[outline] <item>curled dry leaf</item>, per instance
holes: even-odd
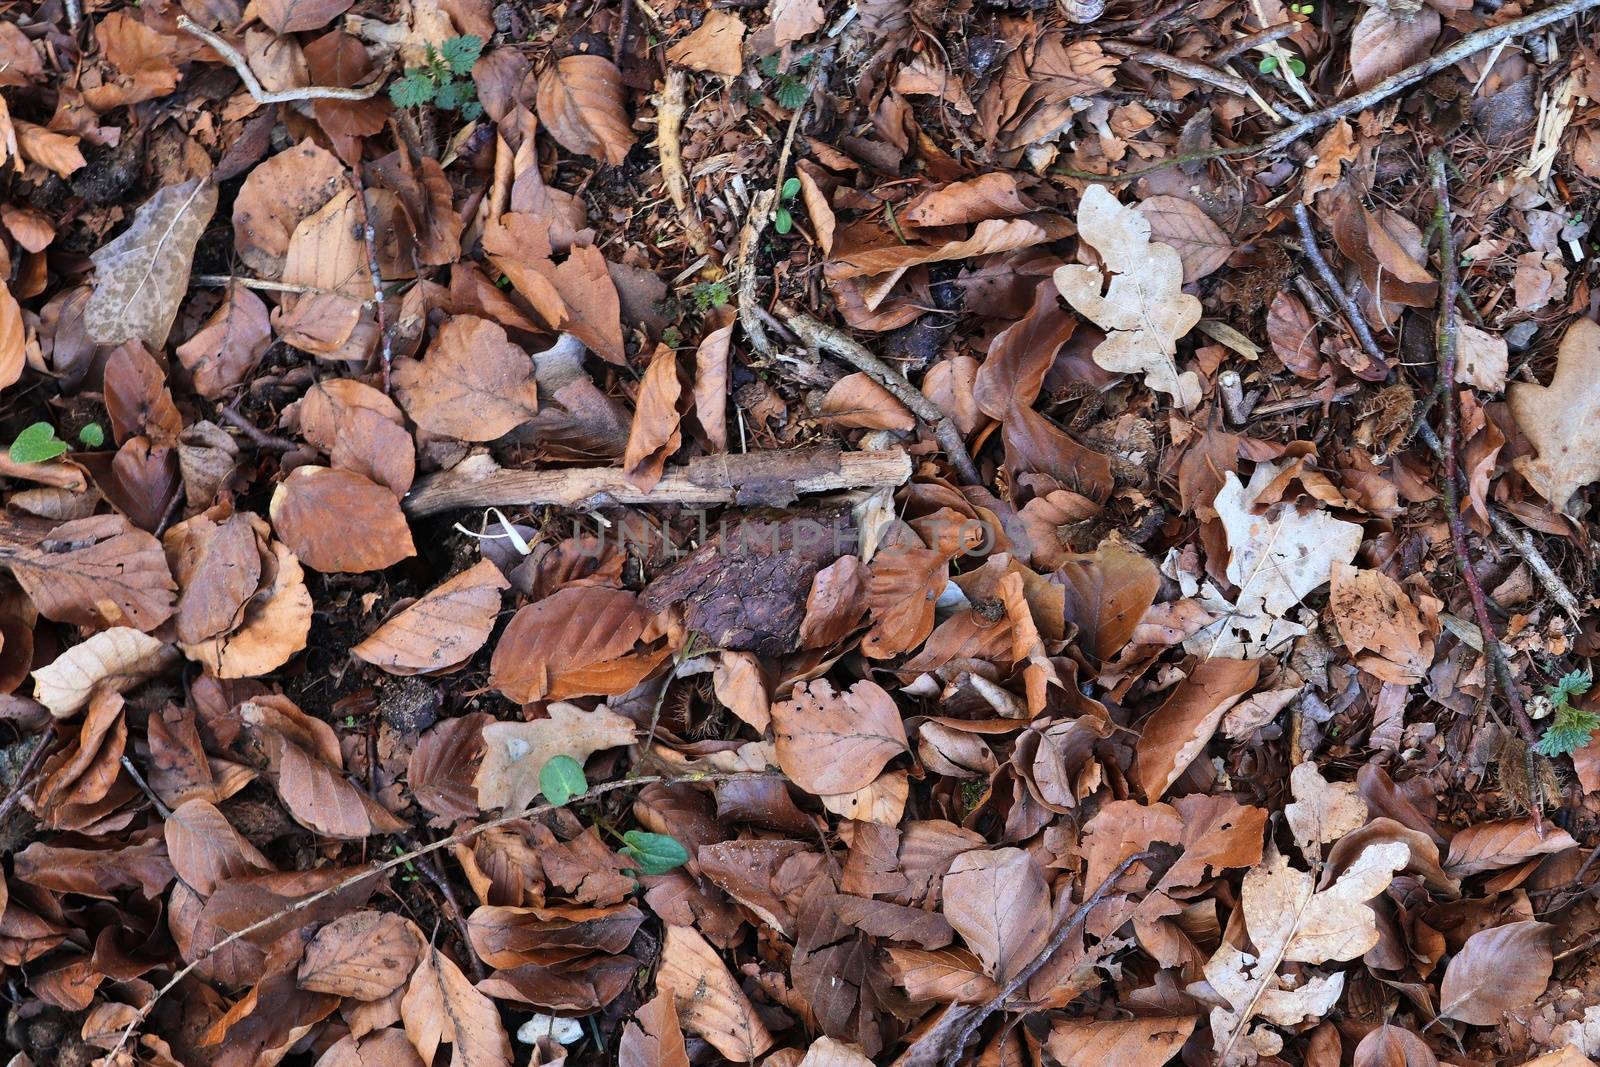
[[[192,378],[196,392],[208,399],[217,399],[249,377],[271,344],[272,336],[268,311],[264,302],[253,291],[238,284],[230,284],[221,303],[207,320],[176,352],[179,362]]]
[[[459,666],[477,652],[488,638],[501,605],[501,592],[511,586],[491,560],[485,559],[436,587],[382,625],[378,630],[351,650],[353,655],[392,674],[405,675],[446,670]]]
[[[1467,939],[1460,952],[1449,962],[1441,985],[1439,1015],[1479,1026],[1497,1026],[1509,1012],[1530,1008],[1544,992],[1553,970],[1551,939],[1554,928],[1548,923],[1526,920],[1479,931]]]
[[[1392,1024],[1384,1024],[1368,1032],[1355,1049],[1353,1067],[1437,1067],[1438,1060],[1422,1039],[1409,1031]]]
[[[499,808],[514,812],[528,807],[541,794],[540,771],[554,756],[567,755],[581,763],[596,751],[632,744],[635,738],[635,723],[602,705],[591,712],[563,702],[554,702],[547,707],[548,718],[526,722],[494,722],[483,727],[482,735],[484,754],[476,779],[478,806],[485,810]]]
[[[735,77],[743,70],[742,46],[746,27],[738,16],[730,12],[714,9],[707,12],[700,26],[670,47],[667,52],[667,58],[670,62],[695,70]]]
[[[625,109],[621,74],[611,61],[600,56],[579,54],[565,57],[550,66],[539,76],[536,103],[539,118],[561,146],[576,154],[593,156],[612,166],[621,165],[635,141]]]
[[[975,850],[957,857],[942,880],[943,910],[946,919],[980,961],[986,974],[1003,986],[1039,955],[1049,940],[1051,931],[1050,893],[1041,869],[1031,853],[1015,847],[989,851]]]
[[[269,511],[275,531],[305,565],[322,572],[361,573],[385,568],[416,554],[409,527],[392,491],[350,471],[310,465],[296,468],[274,492]]]
[[[1467,827],[1451,837],[1445,868],[1452,877],[1462,878],[1487,871],[1510,867],[1537,856],[1557,853],[1576,846],[1576,841],[1563,829],[1547,826],[1539,828],[1530,817],[1480,823]]]
[[[200,896],[210,896],[220,885],[242,876],[273,871],[272,865],[250,842],[238,834],[217,807],[208,800],[188,799],[172,811],[163,826],[168,856],[178,877]]]
[[[1233,252],[1233,243],[1213,220],[1192,201],[1181,197],[1160,195],[1146,198],[1139,205],[1139,213],[1148,221],[1152,240],[1169,246],[1178,252],[1183,266],[1183,280],[1185,284],[1197,281],[1221,267]]]
[[[510,1067],[512,1056],[510,1041],[493,1001],[477,990],[454,962],[431,946],[425,947],[400,1004],[400,1014],[406,1033],[424,1063],[432,1064],[440,1043],[452,1044],[451,1067]]]
[[[170,646],[156,638],[129,627],[114,627],[96,634],[63,652],[51,663],[34,671],[35,698],[57,718],[66,718],[87,705],[96,687],[102,684],[122,693],[158,674],[173,662],[175,655]]]
[[[1351,31],[1350,50],[1351,75],[1359,89],[1367,89],[1389,76],[1427,56],[1441,29],[1441,19],[1438,12],[1425,3],[1387,11],[1384,5],[1368,7]]]
[[[639,1008],[632,1019],[624,1025],[618,1046],[618,1067],[691,1067],[672,995],[663,989]]]
[[[299,988],[367,1001],[381,1000],[401,989],[421,961],[422,944],[414,925],[396,914],[363,911],[341,916],[320,929],[307,945],[296,976]]]
[[[300,222],[323,206],[341,184],[345,171],[337,156],[309,140],[270,157],[252,169],[241,184],[233,206],[234,246],[242,261],[260,276],[276,279],[282,271],[290,240]]]
[[[1260,661],[1251,660],[1210,659],[1200,662],[1144,724],[1136,749],[1135,778],[1149,801],[1157,801],[1207,746],[1227,710],[1252,689],[1260,672]]]
[[[1092,356],[1100,367],[1118,373],[1142,373],[1149,388],[1167,394],[1184,410],[1193,409],[1201,399],[1200,381],[1193,371],[1179,373],[1176,362],[1176,343],[1198,323],[1202,313],[1200,300],[1181,292],[1185,267],[1176,249],[1151,239],[1151,226],[1137,209],[1124,206],[1102,185],[1090,184],[1083,195],[1078,216],[1079,236],[1100,254],[1105,269],[1080,265],[1059,266],[1053,276],[1057,287],[1071,305],[1108,332]]]
[[[1433,641],[1425,639],[1423,622],[1415,605],[1398,582],[1379,571],[1355,568],[1337,561],[1332,566],[1329,605],[1344,642],[1356,658],[1357,665],[1385,681],[1398,685],[1411,685],[1421,681],[1432,661]],[[1358,655],[1369,650],[1373,655]]]
[[[423,430],[476,443],[501,437],[533,417],[538,409],[537,384],[533,375],[533,363],[527,353],[507,339],[505,329],[495,322],[469,315],[456,315],[444,324],[424,360],[399,360],[394,367],[394,386],[407,413]]]
[[[474,781],[484,750],[482,733],[484,726],[492,720],[486,713],[476,712],[440,722],[421,737],[409,760],[406,778],[412,793],[419,805],[436,816],[432,825],[446,826],[459,819],[478,814],[477,791]]]
[[[225,679],[257,677],[277,669],[306,647],[312,621],[313,603],[299,561],[282,542],[272,541],[269,546],[270,556],[269,577],[246,603],[242,623],[231,632],[190,645],[179,645],[186,656],[204,665],[212,676]]]
[[[19,380],[26,365],[27,334],[19,305],[3,279],[0,279],[0,389],[9,387]]]
[[[179,644],[194,644],[236,628],[247,600],[256,593],[261,576],[262,562],[254,516],[240,512],[217,524],[204,514],[171,527],[163,538],[180,591],[177,607],[176,628]]]
[[[888,761],[909,748],[901,715],[892,697],[879,685],[865,678],[840,694],[823,678],[804,684],[796,685],[789,700],[776,703],[771,708],[777,763],[792,780],[812,794],[844,794],[870,786]]]
[[[628,691],[648,674],[664,654],[632,653],[649,620],[633,591],[591,586],[566,588],[520,609],[502,633],[491,660],[490,683],[512,701],[521,702],[586,695],[617,695]]]
[[[657,989],[669,995],[676,1008],[679,1022],[683,1029],[706,1040],[729,1061],[750,1063],[772,1046],[775,1041],[715,950],[695,928],[667,924],[656,979]]]
[[[648,491],[659,482],[668,459],[676,452],[682,441],[678,404],[682,391],[675,350],[663,345],[658,348],[642,378],[623,462],[627,478],[637,488]]]
[[[917,426],[914,417],[895,396],[865,373],[858,372],[844,377],[833,385],[823,399],[818,413],[826,424],[848,428],[895,430],[903,433],[912,431]]]
[[[1173,1059],[1195,1028],[1198,1019],[1192,1015],[1172,1018],[1161,1017],[1120,1020],[1071,1019],[1055,1021],[1044,1045],[1051,1056],[1064,1067],[1160,1067]]]
[[[101,344],[116,344],[135,339],[158,351],[163,349],[182,300],[187,291],[192,258],[196,247],[217,206],[217,188],[209,179],[197,178],[179,185],[162,188],[138,210],[129,229],[94,252],[91,257],[96,267],[96,284],[84,309],[84,324],[89,336]]]

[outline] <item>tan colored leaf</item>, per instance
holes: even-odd
[[[269,509],[274,530],[305,565],[322,572],[361,573],[385,568],[416,554],[408,524],[392,491],[350,471],[310,465],[296,468],[275,490]]]
[[[91,254],[96,270],[96,284],[84,309],[84,326],[89,336],[104,345],[139,340],[157,352],[163,349],[188,286],[193,253],[217,205],[217,188],[209,179],[197,178],[179,185],[164,187],[137,210],[132,226]]]
[[[312,621],[313,603],[298,559],[280,542],[272,541],[270,547],[274,569],[271,581],[258,590],[246,605],[243,622],[230,633],[191,645],[179,645],[185,655],[205,666],[212,676],[225,679],[258,677],[278,668],[305,648]]]
[[[625,1024],[618,1045],[618,1067],[691,1067],[672,997],[669,992],[662,990],[635,1011],[633,1019]]]
[[[87,808],[91,808],[107,798],[122,772],[120,761],[126,749],[127,723],[123,714],[124,702],[119,693],[108,687],[97,687],[76,738],[46,760],[40,770],[41,778],[32,800],[43,824],[54,829],[79,829]]]
[[[678,404],[682,391],[675,351],[663,344],[657,350],[642,378],[623,462],[624,470],[630,483],[645,492],[659,483],[667,461],[677,450],[682,442]]]
[[[875,780],[888,761],[908,749],[908,741],[898,707],[888,692],[865,678],[840,694],[823,678],[811,682],[795,686],[790,699],[774,704],[771,710],[778,765],[802,788],[815,794],[841,794],[865,788]]]
[[[626,680],[607,668],[628,658],[644,631],[648,617],[632,591],[593,586],[573,586],[519,609],[500,637],[491,660],[490,683],[512,701],[521,702],[578,695],[617,695],[632,687],[631,682],[619,689],[612,683]]]
[[[1259,674],[1260,660],[1213,659],[1201,661],[1190,675],[1177,685],[1165,702],[1146,720],[1136,747],[1135,779],[1149,801],[1156,802],[1208,745],[1226,711],[1253,688]]]
[[[394,384],[402,404],[417,425],[433,433],[476,443],[501,437],[530,419],[539,410],[532,362],[527,353],[507,339],[505,329],[495,322],[469,315],[456,315],[446,322],[423,360],[399,360],[394,367]]]
[[[1404,68],[1427,57],[1441,29],[1440,14],[1431,7],[1420,4],[1404,16],[1385,10],[1381,5],[1367,8],[1350,33],[1350,72],[1358,88],[1365,90]]]
[[[492,629],[501,604],[501,592],[511,586],[492,562],[485,559],[441,584],[383,624],[378,630],[351,650],[354,656],[394,674],[405,675],[445,670],[463,664],[485,643]]]
[[[995,170],[970,180],[954,182],[919,196],[905,210],[902,217],[920,226],[943,226],[975,223],[990,219],[1027,214],[1036,208],[1021,192],[1015,175]],[[945,72],[941,69],[937,75],[945,77]]]
[[[343,775],[341,755],[330,728],[296,709],[285,698],[262,698],[242,704],[239,718],[258,735],[267,757],[269,778],[293,820],[321,835],[356,841],[376,833],[398,833],[406,826]]]
[[[773,1038],[716,951],[695,928],[667,924],[656,981],[657,989],[671,995],[682,1028],[708,1041],[723,1057],[736,1062],[751,1062],[772,1046]]]
[[[307,945],[296,977],[300,988],[370,1001],[383,999],[405,986],[414,969],[419,965],[422,945],[413,924],[396,914],[362,911],[341,916],[321,928]]]
[[[824,397],[818,410],[819,420],[825,424],[842,427],[890,430],[909,432],[915,428],[916,422],[909,410],[887,389],[866,374],[858,372],[846,376],[835,383]]]
[[[1165,244],[1178,251],[1183,267],[1184,284],[1194,282],[1212,273],[1225,263],[1233,251],[1233,243],[1215,222],[1192,201],[1181,197],[1161,195],[1147,198],[1140,202],[1138,210],[1148,222],[1152,241]]]
[[[450,1067],[510,1067],[512,1060],[511,1044],[493,1000],[477,990],[454,962],[431,946],[425,947],[399,1007],[405,1031],[424,1063],[432,1064],[440,1043],[452,1044]]]
[[[1469,323],[1458,323],[1456,382],[1489,392],[1499,392],[1505,390],[1508,367],[1508,345],[1502,337],[1481,330]]]
[[[1161,1067],[1175,1057],[1195,1027],[1198,1018],[1192,1016],[1171,1018],[1147,1018],[1103,1020],[1080,1019],[1058,1020],[1053,1024],[1045,1045],[1051,1056],[1063,1067]]]
[[[1321,363],[1315,324],[1301,299],[1292,293],[1279,292],[1273,299],[1269,307],[1267,321],[1267,336],[1273,351],[1290,371],[1300,378],[1315,380],[1321,376]]]
[[[19,380],[26,365],[27,334],[19,305],[4,281],[0,278],[0,390],[9,387]]]
[[[832,902],[839,920],[873,936],[913,943],[927,949],[943,948],[953,940],[954,931],[948,920],[936,912],[869,898],[840,894]]]
[[[871,659],[886,659],[914,649],[926,639],[933,628],[935,603],[949,581],[948,558],[945,553],[924,547],[915,533],[906,528],[902,532],[907,535],[882,545],[870,564],[866,601],[874,625],[861,644],[862,653]]]
[[[716,9],[707,12],[700,26],[670,47],[667,52],[667,58],[670,62],[695,70],[736,77],[742,72],[742,46],[746,27],[736,14]]]
[[[1094,350],[1093,359],[1101,368],[1118,373],[1142,373],[1147,387],[1169,395],[1185,411],[1196,406],[1202,396],[1198,376],[1192,371],[1180,373],[1176,363],[1176,344],[1199,321],[1202,311],[1199,300],[1181,292],[1184,265],[1177,250],[1151,239],[1151,226],[1137,209],[1121,205],[1104,185],[1090,184],[1083,195],[1077,220],[1081,239],[1099,252],[1105,269],[1074,264],[1056,268],[1055,285],[1072,306],[1107,331],[1107,337]]]
[[[1331,783],[1323,778],[1314,761],[1307,761],[1296,766],[1290,776],[1291,790],[1297,800],[1284,806],[1284,815],[1303,854],[1308,857],[1320,856],[1321,846],[1338,840],[1367,823],[1368,806],[1354,783]]]
[[[104,684],[122,693],[165,670],[175,658],[172,649],[160,640],[129,627],[115,627],[96,634],[63,652],[50,664],[34,671],[35,698],[57,718],[67,718],[88,704],[94,687]]]
[[[18,155],[23,159],[37,164],[63,178],[67,178],[86,165],[77,136],[58,133],[22,120],[13,120]]]
[[[1392,1024],[1384,1024],[1368,1032],[1356,1047],[1352,1067],[1438,1067],[1438,1059],[1423,1040],[1414,1033]]]
[[[476,712],[439,722],[422,736],[408,762],[406,782],[419,805],[436,816],[431,825],[446,826],[458,819],[476,815],[478,811],[477,794],[474,779],[484,751],[482,729],[491,719],[486,713]]]
[[[546,68],[538,80],[536,105],[539,118],[561,146],[576,154],[593,156],[612,166],[621,165],[635,140],[626,111],[622,79],[619,71],[611,61],[600,56],[579,54],[566,57]]]
[[[723,651],[718,658],[713,673],[713,689],[718,701],[763,736],[771,720],[769,683],[763,676],[760,660],[751,652]]]
[[[1538,456],[1519,456],[1513,465],[1557,512],[1564,511],[1575,491],[1600,478],[1600,324],[1580,316],[1568,327],[1557,352],[1556,369],[1548,387],[1524,382],[1511,383],[1507,397],[1518,426],[1533,445]]]
[[[957,260],[1036,246],[1051,239],[1051,234],[1041,225],[1025,219],[991,219],[977,223],[971,237],[934,244],[890,244],[845,254],[830,262],[830,280],[846,280],[901,271],[916,265]]]
[[[824,809],[843,818],[859,822],[869,822],[891,827],[898,826],[904,814],[909,794],[909,774],[901,768],[883,772],[865,787],[838,794],[819,794],[818,799]]]
[[[375,1030],[357,1029],[356,1017],[362,1005],[358,1003],[354,1008],[347,1008],[345,1013],[353,1030],[333,1044],[316,1063],[314,1067],[431,1067],[422,1061],[404,1031],[393,1026]],[[387,1021],[398,1022],[397,1003]]]
[[[1065,619],[1079,627],[1078,640],[1092,656],[1103,662],[1111,659],[1126,645],[1160,589],[1160,576],[1154,564],[1137,553],[1114,544],[1106,544],[1091,555],[1069,555],[1054,573],[1065,588]]]
[[[942,881],[943,911],[946,919],[981,962],[985,972],[1002,986],[1040,955],[1051,934],[1050,892],[1038,863],[1029,852],[1014,847],[995,850],[975,850],[956,857]]]
[[[201,896],[210,896],[218,886],[241,876],[273,871],[272,865],[254,846],[234,829],[215,805],[203,799],[190,799],[175,808],[165,822],[164,832],[168,856],[179,878]]]
[[[727,411],[729,356],[734,322],[732,308],[715,309],[708,317],[709,329],[696,349],[693,394],[694,414],[706,436],[712,452],[725,452],[727,448]]]
[[[1546,923],[1528,920],[1482,930],[1470,936],[1447,967],[1441,984],[1439,1015],[1473,1025],[1497,1027],[1511,1011],[1529,1008],[1542,996],[1553,970],[1551,938],[1554,927]]]
[[[1337,561],[1331,569],[1330,608],[1347,647],[1354,654],[1370,651],[1372,655],[1356,656],[1357,665],[1385,681],[1399,685],[1420,683],[1432,661],[1433,643],[1424,637],[1424,623],[1415,605],[1398,582],[1379,571],[1355,568]]]
[[[1475,824],[1459,831],[1451,838],[1445,868],[1452,877],[1463,878],[1486,871],[1510,867],[1537,856],[1558,853],[1577,846],[1566,830],[1546,825],[1541,834],[1531,818],[1514,818]]]
[[[180,590],[177,608],[176,629],[179,644],[194,644],[233,630],[240,621],[245,604],[256,593],[261,576],[262,560],[253,516],[239,513],[217,524],[202,514],[170,528],[163,538]]]
[[[131,626],[149,633],[173,614],[176,588],[159,541],[118,515],[98,515],[61,524],[36,544],[13,547],[0,545],[0,554],[39,612],[51,619],[87,627]]]
[[[999,986],[984,973],[977,958],[968,951],[957,949],[926,950],[890,945],[887,950],[889,958],[888,969],[895,983],[905,989],[908,997],[915,1001],[951,1002],[973,1004],[986,1002],[998,994]]]
[[[233,209],[234,243],[240,258],[258,275],[274,280],[281,275],[291,238],[301,221],[319,210],[341,186],[344,168],[337,157],[311,140],[273,155],[251,169],[240,187]]]
[[[509,812],[525,809],[541,794],[539,775],[546,762],[558,755],[566,755],[582,763],[596,751],[633,744],[635,737],[635,723],[602,705],[591,712],[560,701],[548,705],[548,718],[526,722],[492,722],[482,729],[484,756],[476,777],[478,807],[483,809],[502,808]]]
[[[350,8],[353,0],[259,0],[256,10],[257,16],[277,33],[282,35],[320,29]]]
[[[247,379],[271,344],[272,336],[268,312],[265,304],[255,293],[241,285],[233,284],[228,287],[222,302],[207,320],[176,352],[179,361],[192,377],[196,391],[207,399],[216,399]]]
[[[824,1036],[816,1039],[796,1067],[874,1067],[874,1061],[863,1053],[861,1046],[835,1040],[829,1037]]]

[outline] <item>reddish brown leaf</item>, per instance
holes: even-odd
[[[322,572],[363,572],[382,569],[416,554],[410,531],[393,492],[353,472],[316,466],[297,467],[275,491],[269,509],[275,531],[305,565]]]
[[[501,592],[511,585],[490,560],[483,560],[441,584],[383,624],[378,630],[351,650],[352,654],[393,674],[404,675],[447,670],[459,666],[474,654],[489,637],[501,604]]]

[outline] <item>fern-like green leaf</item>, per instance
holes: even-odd
[[[457,110],[466,100],[472,89],[471,83],[449,80],[440,86],[434,98],[434,105],[442,110]]]
[[[1561,703],[1556,706],[1554,720],[1543,736],[1533,745],[1533,751],[1548,758],[1570,754],[1588,746],[1594,731],[1600,728],[1600,714]]]
[[[484,45],[483,39],[475,35],[462,35],[447,39],[440,48],[440,56],[451,72],[458,76],[464,76],[468,74],[480,56]]]
[[[411,70],[390,85],[389,94],[393,103],[401,108],[421,106],[433,100],[438,89],[422,70]]]

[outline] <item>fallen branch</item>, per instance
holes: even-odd
[[[824,350],[843,359],[893,393],[917,417],[930,426],[963,484],[976,485],[982,482],[958,428],[928,397],[910,383],[901,373],[882,361],[845,334],[802,312],[780,305],[777,310],[788,326],[808,347]]]
[[[502,469],[488,456],[471,457],[453,468],[420,481],[402,504],[410,516],[419,517],[453,509],[495,506],[558,505],[582,511],[617,504],[708,505],[726,503],[759,503],[769,505],[785,497],[855,488],[875,488],[901,485],[911,476],[911,460],[902,449],[880,451],[830,451],[761,452],[701,457],[682,467],[670,468],[654,487],[642,491],[629,482],[619,467],[535,471]]]
[[[1306,206],[1302,203],[1295,203],[1294,214],[1301,236],[1303,249],[1318,275],[1336,299],[1367,354],[1381,366],[1387,366],[1388,361],[1379,348],[1360,307],[1339,281],[1320,251]]]
[[[1539,12],[1467,35],[1454,45],[1394,74],[1366,90],[1322,109],[1306,114],[1262,142],[1194,153],[1172,158],[1151,166],[1113,175],[1057,167],[1051,172],[1069,177],[1107,183],[1121,183],[1183,163],[1238,156],[1279,152],[1306,135],[1378,104],[1406,88],[1467,58],[1511,39],[1535,33],[1574,16],[1600,7],[1600,0],[1563,0]]]
[[[1238,39],[1211,58],[1211,63],[1218,69],[1247,52],[1273,43],[1298,32],[1304,24],[1298,21],[1291,21],[1275,25]]]
[[[245,57],[220,36],[198,25],[187,16],[179,14],[176,21],[180,28],[199,38],[214,50],[238,75],[249,93],[258,103],[268,104],[320,99],[349,100],[365,100],[377,94],[382,88],[381,81],[360,88],[340,87],[305,87],[271,92],[264,88],[251,70]]]
[[[563,805],[546,803],[497,817],[437,841],[408,850],[324,889],[295,901],[276,912],[230,933],[203,949],[159,988],[128,1024],[106,1059],[108,1063],[117,1061],[117,1055],[137,1028],[150,1014],[163,997],[207,959],[222,949],[354,886],[448,847],[463,843],[491,830],[555,810]],[[580,804],[617,790],[665,782],[719,782],[772,778],[777,776],[761,772],[733,772],[729,773],[696,773],[669,778],[664,776],[642,776],[604,783],[568,800],[566,806]]]
[[[689,184],[683,162],[681,143],[681,130],[685,107],[687,71],[674,66],[668,73],[657,116],[657,146],[662,179],[690,245],[698,255],[708,257],[712,255],[709,236],[689,197]]]
[[[391,375],[393,358],[392,341],[388,328],[385,312],[385,296],[377,251],[375,229],[372,221],[359,161],[351,169],[352,181],[356,203],[359,209],[362,231],[371,283],[374,288],[375,317],[380,339],[381,364],[383,391],[388,395],[391,391]]]
[[[1172,56],[1155,49],[1112,41],[1101,41],[1103,51],[1126,57],[1144,65],[1172,72],[1192,81],[1203,83],[1233,95],[1259,102],[1267,112],[1284,121],[1295,122],[1303,117],[1299,111],[1286,105],[1275,105],[1264,101],[1244,79],[1200,61]]]
[[[339,293],[338,291],[322,287],[231,275],[200,274],[193,277],[191,281],[194,285],[212,287],[227,287],[234,285],[253,290],[301,295],[323,295]],[[369,306],[374,301],[362,301],[362,307]]]

